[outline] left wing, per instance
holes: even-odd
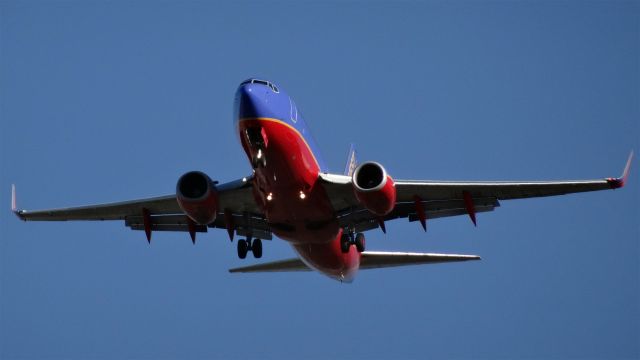
[[[86,206],[33,211],[16,209],[15,186],[12,190],[12,210],[21,219],[25,221],[58,221],[81,220],[124,220],[126,226],[134,230],[149,230],[148,237],[151,231],[183,231],[193,233],[192,238],[196,238],[194,232],[207,232],[207,227],[228,229],[230,237],[235,232],[241,235],[251,234],[260,239],[271,239],[271,232],[264,216],[255,203],[252,192],[253,184],[252,176],[216,186],[220,208],[215,221],[207,226],[194,224],[183,212],[179,206],[175,195],[170,195],[120,202],[90,205]]]
[[[515,199],[561,195],[573,193],[614,189],[623,187],[629,174],[630,165],[633,157],[633,152],[631,152],[621,177],[590,180],[548,181],[498,182],[436,181],[422,181],[400,180],[394,182],[397,196],[395,208],[381,220],[362,207],[354,196],[351,177],[331,174],[321,174],[321,180],[332,201],[334,208],[337,212],[342,226],[351,227],[358,231],[366,231],[380,226],[381,221],[403,218],[413,221],[460,215],[469,215],[475,224],[475,213],[492,211],[500,205],[499,201]]]

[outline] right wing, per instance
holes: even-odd
[[[500,206],[499,200],[506,200],[561,195],[572,193],[614,189],[624,186],[628,175],[633,156],[632,151],[621,176],[617,178],[609,178],[590,180],[546,181],[439,181],[417,180],[396,180],[395,185],[397,198],[395,208],[381,220],[360,205],[354,194],[351,176],[331,174],[321,174],[321,181],[331,199],[333,206],[337,213],[341,226],[350,227],[359,232],[379,227],[381,222],[401,218],[407,218],[412,221],[462,215],[470,215],[475,224],[475,213],[491,211]]]
[[[378,252],[366,251],[361,253],[360,264],[359,269],[365,270],[370,269],[415,265],[465,261],[474,260],[480,260],[480,256],[472,255],[444,254],[430,253],[385,252]],[[234,273],[269,272],[287,272],[308,271],[312,270],[306,266],[302,260],[296,258],[230,269],[229,272]]]
[[[175,195],[171,195],[120,202],[90,205],[86,206],[32,211],[28,210],[20,210],[16,209],[15,188],[12,188],[12,210],[21,219],[25,221],[59,221],[82,220],[124,220],[126,226],[134,230],[146,230],[145,219],[148,215],[150,231],[182,231],[207,232],[207,226],[193,224],[180,208]],[[219,204],[220,208],[215,221],[208,227],[228,229],[231,237],[234,231],[239,235],[251,235],[257,238],[269,240],[271,236],[270,229],[264,216],[256,204],[253,197],[253,179],[249,177],[216,186],[218,193]]]

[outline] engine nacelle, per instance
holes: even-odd
[[[204,173],[197,171],[193,171],[185,174],[179,178],[176,188],[176,193],[177,201],[180,207],[188,217],[198,224],[205,225],[211,223],[216,219],[218,204],[218,194],[214,182]]]
[[[372,213],[379,216],[385,216],[393,210],[396,200],[396,191],[394,181],[387,173],[383,166],[375,162],[365,162],[357,167],[353,173],[352,180],[355,195],[359,202],[368,210]]]

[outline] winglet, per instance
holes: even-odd
[[[12,212],[16,213],[17,211],[16,195],[16,191],[15,184],[12,184],[12,193],[11,208]]]
[[[624,186],[628,178],[631,165],[634,155],[634,151],[631,151],[627,160],[626,165],[620,177],[616,178],[608,178],[606,179],[612,189],[615,189],[620,188]]]
[[[12,184],[12,188],[11,205],[11,210],[16,216],[22,220],[26,220],[23,216],[23,211],[19,210],[18,210],[17,206],[16,193],[16,189],[15,184]]]

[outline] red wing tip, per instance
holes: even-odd
[[[620,177],[616,178],[608,178],[606,179],[612,189],[622,188],[625,184],[629,175],[630,171],[631,164],[634,156],[634,152],[632,151],[631,151],[622,174]]]

